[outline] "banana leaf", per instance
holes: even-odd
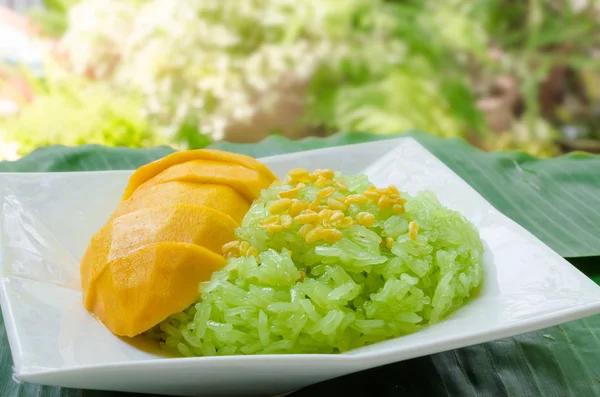
[[[600,316],[594,316],[536,332],[393,364],[317,384],[296,392],[293,396],[331,395],[474,396],[600,396]],[[529,230],[593,279],[600,283],[600,163],[600,157],[578,153],[544,161],[522,153],[485,153],[473,148],[460,139],[439,139],[417,131],[406,134],[414,137],[476,189],[498,209]],[[132,169],[173,152],[169,147],[136,150],[87,145],[73,148],[58,146],[39,149],[17,162],[0,162],[0,172],[50,172],[115,169]],[[361,133],[344,133],[325,138],[311,138],[295,142],[274,135],[257,144],[218,143],[212,147],[259,157],[289,152],[363,142],[391,137]],[[12,362],[5,332],[0,316],[0,397],[127,396],[120,393],[66,389],[15,382],[12,378]]]

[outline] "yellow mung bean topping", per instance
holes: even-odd
[[[409,224],[408,228],[409,230],[409,236],[411,240],[415,240],[417,237],[418,233],[418,229],[419,229],[418,225],[415,221],[411,221]]]
[[[306,187],[307,186],[303,183],[298,183],[295,187],[290,189],[279,192],[279,197],[282,198],[286,198],[288,199],[295,198],[302,189]]]
[[[361,212],[356,216],[356,220],[358,224],[368,227],[374,224],[374,223],[376,219],[374,215],[368,212]]]

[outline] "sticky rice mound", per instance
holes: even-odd
[[[150,336],[158,339],[164,349],[183,356],[292,353],[338,353],[408,334],[440,321],[467,302],[482,282],[482,243],[475,228],[464,216],[441,205],[433,193],[425,191],[413,196],[399,192],[396,187],[375,188],[365,176],[345,176],[330,170],[309,171],[300,169],[291,171],[283,181],[274,183],[253,203],[236,232],[237,240],[225,245],[223,251],[228,259],[227,265],[201,286],[201,298],[184,311],[171,316],[152,330]]]

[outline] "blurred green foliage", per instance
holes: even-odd
[[[76,4],[81,0],[42,0],[41,3],[44,8],[34,8],[27,13],[36,26],[40,29],[43,34],[50,36],[58,36],[64,33],[68,28],[68,22],[67,15],[69,8]]]
[[[596,1],[576,2],[569,0],[531,0],[525,1],[492,0],[478,3],[474,10],[473,16],[482,20],[492,43],[502,48],[507,53],[502,62],[491,63],[487,62],[487,73],[509,73],[517,77],[523,98],[525,129],[518,124],[514,140],[548,141],[548,124],[540,120],[542,116],[541,102],[546,98],[540,98],[540,87],[549,77],[553,69],[560,67],[569,68],[576,73],[583,73],[587,71],[600,72],[600,59],[593,54],[600,49],[600,10]],[[587,97],[588,109],[592,110],[594,103],[600,102],[600,96]],[[582,7],[576,10],[575,3],[581,3]]]
[[[72,146],[91,143],[109,146],[145,147],[166,143],[156,127],[143,115],[141,98],[130,92],[124,94],[101,82],[89,82],[84,79],[71,76],[64,78],[55,77],[42,80],[29,76],[29,80],[35,96],[33,103],[25,105],[17,117],[0,120],[0,134],[6,140],[19,142],[19,153],[25,154],[39,147],[56,144]]]
[[[466,49],[477,54],[485,52],[485,39],[478,31],[478,25],[469,24],[462,13],[453,11],[451,2],[411,1],[390,1],[385,4],[385,11],[378,17],[392,19],[394,35],[402,40],[401,62],[382,68],[378,59],[345,59],[333,67],[323,69],[314,80],[311,88],[309,118],[327,126],[329,130],[357,130],[388,134],[401,132],[411,128],[418,128],[439,136],[465,136],[469,129],[482,134],[487,132],[483,117],[476,106],[464,60],[460,51]],[[376,65],[379,70],[373,71],[372,65]]]
[[[388,5],[382,0],[301,0],[258,0],[239,2],[207,0],[191,0],[184,2],[151,1],[85,0],[71,10],[69,17],[70,27],[60,41],[61,48],[67,53],[73,70],[77,73],[90,75],[136,89],[144,95],[146,111],[160,123],[175,131],[190,118],[198,118],[200,130],[216,139],[226,138],[231,125],[246,122],[254,117],[265,115],[272,118],[274,110],[284,99],[286,86],[303,87],[322,68],[335,67],[341,62],[360,63],[372,74],[399,63],[402,40],[393,33],[398,21],[387,14]],[[286,121],[260,124],[256,129],[285,130]],[[304,101],[305,93],[301,90],[290,95]]]
[[[132,138],[127,142],[119,132],[112,141],[106,135],[111,123],[76,128],[76,123],[62,125],[74,129],[72,143],[101,138],[112,144],[143,145],[158,129],[166,133],[172,142],[195,148],[228,137],[230,126],[248,125],[243,141],[260,140],[266,133],[299,136],[348,131],[367,131],[380,134],[393,134],[416,128],[435,135],[468,137],[473,143],[490,150],[524,150],[540,156],[557,155],[566,129],[583,131],[587,140],[600,136],[597,110],[600,106],[600,90],[591,88],[600,84],[600,6],[597,1],[577,2],[570,0],[347,0],[254,0],[242,3],[207,0],[172,2],[157,0],[46,0],[47,10],[34,18],[47,34],[57,36],[58,48],[65,53],[69,69],[75,78],[118,94],[101,94],[72,106],[70,97],[87,95],[91,88],[78,92],[46,91],[18,116],[19,120],[3,124],[11,136],[25,143],[25,151],[43,141],[24,137],[42,129],[34,119],[57,120],[63,116],[53,116],[70,107],[97,114],[114,107],[109,97],[116,95],[123,101],[116,125],[126,124],[124,118],[131,117]],[[133,109],[138,105],[145,112],[144,126]],[[277,104],[296,101],[292,111]],[[52,132],[44,142],[51,143],[59,136]],[[512,82],[507,89],[502,79]]]
[[[547,156],[559,153],[555,142],[560,135],[554,124],[556,114],[543,114],[540,103],[553,98],[540,98],[545,94],[540,89],[555,68],[568,68],[577,75],[590,71],[599,72],[600,60],[592,54],[600,49],[600,13],[594,1],[576,11],[571,1],[533,0],[524,1],[492,0],[475,2],[466,0],[420,1],[388,1],[397,21],[396,32],[405,45],[406,52],[401,66],[395,66],[379,74],[369,73],[368,68],[349,68],[345,65],[314,80],[313,85],[313,118],[330,126],[331,130],[357,130],[393,133],[415,127],[440,135],[466,135],[471,131],[483,136],[483,145],[493,149],[527,150],[537,155]],[[475,98],[494,94],[493,80],[500,76],[509,76],[515,79],[518,98],[509,129],[491,136]],[[589,113],[600,99],[597,94],[586,99]]]

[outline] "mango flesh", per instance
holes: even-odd
[[[97,278],[93,288],[104,293],[98,294],[93,306],[95,315],[116,335],[132,337],[149,329],[173,313],[185,310],[198,296],[198,283],[210,279],[211,274],[225,264],[224,258],[198,245],[169,242],[163,242],[142,248],[115,261],[108,263],[104,270]]]
[[[208,207],[226,213],[235,221],[239,224],[242,220],[250,206],[250,202],[243,197],[232,188],[226,185],[212,184],[200,184],[189,182],[174,181],[158,184],[145,184],[139,187],[130,197],[119,204],[113,216],[115,217],[141,209],[154,206],[158,203],[183,204]]]
[[[258,172],[239,165],[213,161],[201,160],[194,160],[180,164],[174,165],[160,173],[147,183],[154,185],[163,183],[176,181],[183,182],[190,182],[200,184],[219,184],[231,187],[243,197],[250,202],[257,198],[264,185],[268,186],[272,181],[263,176]]]
[[[108,257],[108,261],[114,260],[144,246],[158,242],[175,241],[200,245],[220,255],[222,245],[235,239],[234,229],[239,225],[228,215],[209,207],[194,206],[177,204],[170,206],[160,206],[145,208],[125,215],[114,220],[112,224],[112,240]]]
[[[224,244],[235,239],[234,229],[239,225],[229,215],[208,207],[193,206],[176,204],[171,206],[159,206],[146,208],[115,218],[105,225],[92,239],[93,249],[86,252],[82,261],[81,276],[83,290],[87,289],[89,285],[104,269],[108,264],[130,254],[139,249],[156,243],[173,241],[200,245],[219,255]],[[86,306],[93,307],[92,297],[88,295],[86,301]]]
[[[213,150],[198,150],[175,153],[138,169],[131,177],[121,201],[103,228],[92,237],[80,265],[81,281],[85,306],[115,335],[132,337],[148,330],[172,314],[185,309],[199,297],[199,283],[209,279],[213,272],[221,268],[226,262],[221,253],[221,246],[235,239],[235,232],[253,200],[277,178],[261,163],[249,157]]]
[[[148,164],[137,169],[131,177],[123,195],[123,199],[129,198],[140,185],[156,176],[158,174],[174,165],[184,163],[193,160],[211,160],[237,164],[245,167],[249,169],[257,171],[269,180],[274,181],[278,179],[265,165],[251,157],[239,154],[207,149],[196,150],[177,152]]]

